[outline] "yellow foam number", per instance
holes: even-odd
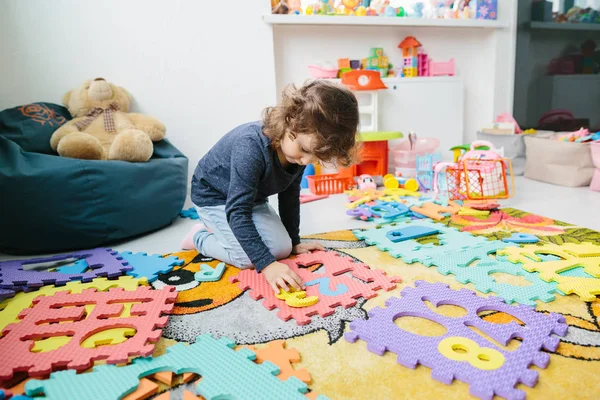
[[[499,368],[504,364],[505,358],[503,354],[493,349],[485,347],[480,347],[476,342],[464,337],[447,337],[438,344],[438,351],[447,358],[457,361],[466,361],[474,367],[483,370],[494,370]]]
[[[287,292],[280,288],[280,293],[275,295],[279,300],[284,300],[287,305],[291,307],[305,307],[310,306],[316,304],[319,300],[317,296],[312,296],[306,297],[306,291],[294,291],[293,288],[291,292]]]

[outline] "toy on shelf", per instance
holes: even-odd
[[[313,64],[308,66],[309,69],[313,78],[318,79],[336,78],[338,74],[338,69],[330,64],[326,64],[322,65]]]
[[[490,142],[482,141],[475,141],[471,145],[469,150],[454,163],[437,163],[434,167],[434,177],[433,188],[436,193],[440,193],[450,199],[455,200],[474,200],[505,199],[514,196],[514,184],[511,161],[498,154]],[[486,145],[491,150],[475,150],[480,145]],[[445,174],[445,179],[439,179],[441,174]],[[507,170],[510,177],[507,177]]]
[[[398,76],[410,78],[420,76],[455,76],[455,62],[453,58],[446,62],[434,62],[423,49],[421,43],[413,36],[407,36],[397,47],[402,50],[403,62],[402,67],[396,69]]]

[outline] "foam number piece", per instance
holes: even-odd
[[[307,282],[305,282],[305,286],[311,286],[318,285],[319,293],[325,296],[338,296],[343,294],[348,291],[348,287],[344,284],[340,284],[336,287],[335,285],[333,290],[329,288],[331,280],[327,277],[323,277]]]
[[[89,368],[94,360],[105,359],[107,363],[112,364],[127,362],[130,356],[150,356],[168,319],[164,314],[172,311],[177,295],[174,287],[167,287],[161,290],[153,290],[149,287],[139,287],[134,291],[125,291],[120,288],[114,288],[106,292],[98,292],[94,289],[87,289],[77,294],[66,292],[59,292],[52,296],[44,296],[34,299],[34,307],[23,310],[19,316],[23,320],[19,323],[8,325],[3,332],[4,337],[0,341],[0,352],[3,356],[3,361],[0,365],[0,380],[10,379],[15,371],[27,371],[31,377],[50,373],[52,368],[60,366],[79,371]],[[80,345],[85,339],[96,333],[115,328],[134,328],[137,334],[125,342],[118,345],[84,348]],[[34,340],[67,335],[71,338],[68,343],[56,350],[43,353],[34,353],[30,351]],[[132,305],[130,318],[121,317],[124,308],[123,303],[140,303]],[[86,312],[85,305],[95,305],[90,314]]]
[[[318,303],[312,306],[297,308],[290,307],[283,301],[278,299],[263,275],[253,270],[243,270],[230,280],[237,283],[241,290],[250,290],[249,294],[254,300],[264,299],[262,305],[269,310],[279,309],[277,316],[286,322],[293,318],[298,325],[305,325],[311,322],[310,316],[317,314],[323,317],[333,314],[338,306],[346,308],[356,305],[358,298],[362,297],[368,299],[375,297],[380,289],[388,291],[396,287],[396,283],[401,281],[400,277],[388,277],[383,271],[369,268],[366,264],[355,261],[349,257],[340,255],[333,251],[318,251],[300,255],[292,259],[280,260],[300,276],[304,282],[310,282],[316,279],[329,278],[330,284],[335,288],[339,288],[341,284],[347,287],[347,291],[337,296],[321,296]],[[306,286],[307,296],[316,296],[319,292],[317,285]],[[311,271],[306,267],[322,264],[321,269],[325,269],[325,273],[316,273]]]
[[[137,388],[140,378],[161,371],[170,371],[175,373],[192,372],[203,377],[195,387],[196,393],[208,400],[227,398],[250,400],[307,400],[302,394],[308,390],[306,384],[292,376],[285,381],[278,379],[279,368],[270,362],[266,361],[259,365],[252,362],[256,357],[255,353],[248,349],[233,350],[235,343],[227,338],[215,339],[208,335],[198,336],[195,343],[189,346],[182,343],[178,343],[166,349],[166,354],[158,357],[141,358],[135,359],[131,365],[120,367],[110,365],[96,366],[91,373],[77,374],[73,371],[62,371],[51,374],[50,379],[42,381],[32,380],[25,385],[26,394],[31,396],[44,393],[46,400],[77,400],[82,399],[111,400],[123,397]],[[318,400],[328,399],[321,395]]]
[[[77,260],[76,262],[71,265],[67,265],[62,267],[57,268],[57,271],[61,273],[70,274],[78,274],[83,273],[87,270],[89,266],[85,260]]]
[[[538,274],[525,271],[518,265],[506,261],[499,257],[494,261],[487,256],[505,247],[501,242],[493,241],[474,248],[445,254],[433,256],[428,265],[437,267],[437,271],[444,275],[453,274],[455,279],[462,284],[472,283],[477,291],[484,293],[492,292],[503,299],[509,304],[515,302],[527,305],[536,306],[536,299],[547,303],[556,299],[554,293],[563,294],[557,287],[556,283],[543,281]],[[503,273],[524,278],[531,284],[527,286],[520,286],[496,281],[493,275],[495,273]],[[471,267],[470,264],[477,260],[481,261],[475,266]]]
[[[119,287],[129,291],[134,291],[140,285],[148,283],[145,278],[138,279],[126,276],[122,276],[115,280],[109,280],[105,278],[97,278],[88,283],[70,282],[63,286],[45,286],[34,292],[21,293],[17,293],[15,297],[6,300],[0,304],[0,334],[9,323],[17,323],[21,321],[18,317],[22,310],[26,309],[32,306],[34,299],[39,296],[49,296],[62,291],[67,291],[73,294],[81,293],[83,290],[93,288],[99,291],[106,291],[110,288]]]
[[[505,358],[503,354],[489,347],[481,347],[475,342],[469,339],[462,337],[447,337],[438,343],[438,351],[447,358],[457,361],[463,361],[467,362],[477,369],[486,370],[494,370],[499,368],[504,364]]]
[[[534,235],[525,233],[513,233],[510,237],[506,238],[503,239],[504,242],[521,243],[535,243],[539,242],[539,238]]]
[[[572,255],[576,253],[581,255],[594,254],[600,251],[600,246],[595,246],[588,243],[578,245],[571,242],[570,246],[559,246],[551,244],[535,245],[526,245],[521,248],[516,247],[503,249],[498,252],[499,255],[507,256],[508,260],[514,263],[521,263],[523,269],[529,272],[539,272],[540,278],[547,282],[556,282],[558,289],[566,294],[576,294],[584,301],[596,301],[596,295],[600,295],[600,257],[579,257]],[[543,261],[537,254],[550,254],[563,258],[558,260]],[[572,271],[583,268],[583,273],[572,275]]]
[[[179,216],[183,218],[188,218],[194,220],[199,219],[199,216],[196,209],[193,207],[192,207],[188,209],[185,209],[179,212]]]
[[[311,379],[309,372],[305,369],[299,369],[297,370],[292,367],[292,363],[296,362],[300,362],[300,354],[296,349],[286,348],[286,344],[285,340],[274,340],[276,341],[269,342],[266,347],[258,349],[254,346],[243,346],[255,352],[256,356],[256,362],[261,363],[265,361],[273,362],[280,370],[280,373],[276,376],[283,381],[287,380],[292,375],[306,384],[310,383]]]
[[[280,289],[280,293],[275,295],[277,299],[284,300],[287,306],[298,308],[311,306],[318,303],[319,299],[317,296],[307,296],[306,291],[296,291],[292,289],[290,292],[285,291],[282,289]]]
[[[454,378],[469,384],[471,394],[483,399],[492,399],[495,395],[510,399],[524,399],[525,393],[515,387],[519,382],[532,387],[538,382],[538,371],[528,369],[532,363],[540,368],[546,368],[551,360],[549,354],[540,350],[555,351],[560,341],[551,334],[564,336],[568,330],[564,317],[553,313],[547,314],[537,313],[530,307],[518,305],[512,307],[493,295],[485,299],[466,289],[456,291],[441,283],[430,283],[416,281],[416,288],[406,287],[402,292],[402,298],[392,297],[386,301],[387,308],[376,307],[369,311],[369,319],[350,322],[350,331],[345,334],[345,339],[352,343],[359,339],[366,341],[370,351],[382,356],[386,351],[394,352],[400,365],[413,369],[419,364],[430,368],[432,377],[446,384],[451,384]],[[481,348],[490,348],[504,356],[502,365],[493,369],[480,368],[476,365],[446,357],[438,350],[440,343],[448,337],[461,337],[472,341]],[[443,336],[420,336],[401,329],[393,322],[400,315],[409,315],[423,318],[442,324],[449,331]],[[524,322],[524,327],[513,321],[506,324],[496,324],[485,321],[476,314],[481,310],[496,310],[513,316]],[[463,307],[468,313],[459,317],[446,317],[430,309],[423,301],[429,301],[435,306],[449,304]],[[468,327],[475,327],[504,346],[515,337],[521,338],[522,342],[516,350],[510,351],[498,347]],[[496,367],[498,363],[494,353],[487,362]]]
[[[448,227],[428,220],[420,220],[413,222],[400,222],[391,226],[387,226],[365,230],[357,230],[353,231],[354,235],[360,239],[364,239],[367,244],[376,245],[379,250],[384,251],[388,251],[391,256],[402,259],[406,263],[420,262],[426,265],[431,265],[431,261],[432,257],[441,255],[442,256],[467,249],[479,247],[492,244],[497,248],[502,248],[512,245],[498,241],[490,241],[486,238],[482,236],[475,236],[467,232],[461,232],[457,229]],[[415,240],[410,240],[394,243],[388,237],[389,232],[411,227],[416,226],[439,231],[438,237],[439,243],[438,247],[432,244],[421,245]]]
[[[402,228],[388,231],[386,235],[387,239],[394,243],[396,243],[408,240],[414,239],[439,233],[439,230],[417,225],[413,225],[411,226]]]
[[[225,263],[221,262],[214,268],[211,267],[207,264],[201,264],[200,271],[195,273],[194,279],[199,282],[211,282],[218,281],[222,276],[225,270]]]
[[[138,277],[146,277],[150,283],[156,280],[159,274],[165,274],[171,272],[175,266],[183,265],[184,261],[175,256],[163,257],[157,254],[149,256],[145,253],[138,253],[134,254],[130,252],[122,252],[121,255],[129,264],[132,268],[132,270],[127,272],[127,275]]]
[[[0,299],[4,297],[12,297],[16,291],[26,291],[26,288],[34,288],[52,284],[63,285],[70,281],[78,280],[88,282],[97,277],[107,277],[111,278],[119,276],[132,269],[122,257],[114,250],[103,248],[90,249],[78,252],[47,257],[0,262],[0,295]],[[84,259],[92,271],[75,274],[67,274],[56,272],[29,270],[25,270],[24,266],[33,264],[55,262],[72,258],[77,259]]]

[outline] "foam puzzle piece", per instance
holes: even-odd
[[[439,233],[440,230],[422,226],[414,225],[412,226],[406,227],[393,230],[387,232],[386,237],[389,240],[394,243],[410,240]]]
[[[311,253],[306,253],[291,259],[280,260],[300,276],[305,283],[316,279],[329,278],[330,284],[335,288],[343,284],[349,289],[339,296],[321,296],[318,303],[312,306],[300,308],[289,307],[284,301],[277,299],[271,287],[262,274],[258,274],[253,270],[243,270],[230,280],[237,283],[241,290],[251,289],[249,293],[254,300],[264,299],[262,305],[269,310],[279,309],[277,316],[285,321],[295,318],[297,325],[305,325],[311,322],[310,316],[318,314],[323,317],[329,316],[335,312],[335,307],[342,306],[347,308],[355,305],[358,298],[362,297],[368,299],[375,297],[380,289],[388,291],[396,287],[396,283],[401,281],[400,277],[395,276],[389,277],[381,270],[372,269],[363,263],[355,261],[351,258],[332,251],[318,251]],[[320,285],[306,286],[307,296],[316,296],[319,292]],[[324,273],[311,272],[307,267],[316,264],[323,264],[319,269],[325,269]],[[345,273],[351,273],[350,277]]]
[[[196,281],[201,282],[212,282],[220,280],[224,272],[226,267],[225,263],[221,262],[214,268],[206,264],[201,264],[200,271],[195,273],[194,277]]]
[[[276,298],[280,300],[284,300],[286,305],[297,308],[306,307],[311,306],[317,304],[319,300],[318,296],[307,296],[305,291],[295,291],[292,289],[291,291],[287,292],[280,288],[280,293],[275,295]]]
[[[300,194],[300,203],[303,204],[309,202],[320,200],[329,197],[329,195],[323,195],[305,194]]]
[[[121,255],[129,264],[133,268],[126,274],[135,277],[146,277],[150,283],[157,279],[159,274],[165,274],[171,272],[175,266],[183,265],[184,261],[174,256],[163,257],[160,255],[156,254],[149,256],[145,253],[140,253],[122,252]]]
[[[547,282],[557,282],[557,289],[566,294],[576,294],[584,301],[596,301],[596,295],[600,295],[600,257],[577,257],[572,253],[584,254],[595,253],[597,248],[590,248],[590,244],[565,246],[559,246],[547,243],[542,245],[526,245],[521,248],[517,247],[500,250],[498,254],[506,257],[510,262],[521,263],[523,269],[529,272],[539,272],[539,277]],[[549,254],[561,257],[559,260],[543,261],[537,254]],[[572,276],[569,271],[583,267],[583,272],[588,275],[583,277],[579,274]]]
[[[292,363],[300,362],[301,358],[299,353],[296,349],[290,348],[286,348],[286,344],[285,340],[276,340],[268,343],[265,347],[258,349],[254,346],[243,346],[255,352],[256,356],[256,362],[261,363],[265,361],[271,362],[279,368],[280,372],[277,377],[285,382],[291,375],[292,376],[309,385],[311,378],[309,372],[305,369],[294,369]]]
[[[115,280],[109,280],[105,278],[97,278],[88,283],[74,282],[69,282],[64,286],[45,286],[34,292],[26,292],[17,293],[15,297],[3,301],[0,305],[0,334],[9,323],[17,323],[21,321],[18,317],[21,312],[33,305],[33,300],[39,296],[50,296],[58,292],[67,291],[73,294],[80,293],[84,290],[93,288],[99,291],[105,291],[114,287],[119,287],[129,291],[133,291],[139,286],[147,283],[146,278],[135,278],[127,276],[122,276]],[[91,311],[91,306],[89,306],[88,312]]]
[[[194,220],[199,219],[199,216],[196,209],[193,207],[192,207],[188,209],[182,209],[184,210],[180,211],[179,216],[183,218],[189,218]]]
[[[490,212],[489,210],[479,210],[468,207],[461,207],[458,212],[457,214],[459,215],[478,216],[487,216],[491,213]]]
[[[87,270],[89,266],[85,260],[77,260],[72,264],[57,268],[57,271],[61,273],[68,274],[79,274],[83,273]]]
[[[421,220],[412,222],[401,222],[393,225],[364,230],[358,230],[352,231],[357,238],[362,239],[369,245],[376,245],[379,250],[384,251],[388,251],[391,256],[402,259],[406,263],[420,262],[426,265],[431,265],[430,260],[435,256],[444,255],[476,247],[493,245],[497,248],[503,248],[509,245],[500,241],[490,241],[486,238],[482,236],[475,236],[467,232],[462,232],[457,229],[449,227],[427,220]],[[401,242],[395,243],[388,239],[388,232],[415,226],[437,230],[441,233],[438,234],[439,245],[428,244],[422,245],[415,240],[408,240]]]
[[[490,259],[487,254],[495,252],[494,246],[476,248],[442,256],[437,256],[432,259],[431,265],[437,267],[437,271],[444,275],[452,274],[457,281],[463,284],[472,283],[477,291],[484,293],[492,292],[509,304],[514,302],[525,305],[536,306],[536,300],[550,302],[555,300],[555,293],[562,294],[556,283],[543,281],[536,273],[527,272],[519,265],[504,261]],[[507,283],[499,282],[494,278],[493,273],[504,273],[510,275],[523,277],[531,284],[527,286],[514,285]],[[474,260],[482,260],[474,266],[469,266]]]
[[[161,356],[135,359],[131,365],[120,367],[105,365],[95,367],[91,373],[77,374],[73,371],[61,371],[53,373],[47,381],[30,380],[26,385],[26,395],[44,394],[46,400],[76,400],[86,398],[92,398],[96,400],[109,400],[118,399],[136,389],[140,378],[161,371],[169,371],[179,374],[183,372],[193,372],[203,377],[195,387],[196,393],[208,400],[231,398],[250,400],[274,400],[278,399],[295,400],[307,400],[302,394],[308,390],[306,384],[292,376],[284,382],[276,377],[279,372],[279,368],[267,361],[259,365],[253,362],[256,357],[255,353],[248,349],[233,350],[234,342],[224,337],[218,340],[208,335],[201,335],[190,346],[178,343],[166,349],[166,354]],[[322,394],[318,400],[327,400]]]
[[[426,202],[421,206],[415,205],[411,207],[411,210],[426,216],[435,220],[441,220],[445,217],[442,213],[456,214],[460,210],[460,206],[453,201],[449,201],[448,206],[442,206],[433,202]]]
[[[523,233],[513,233],[510,237],[506,238],[503,239],[504,242],[519,243],[519,244],[524,243],[535,243],[539,242],[539,238],[536,236],[531,234]]]
[[[125,291],[121,288],[113,288],[106,292],[99,292],[95,289],[87,289],[77,294],[66,292],[59,292],[52,296],[42,296],[35,299],[33,307],[23,310],[19,316],[23,320],[19,323],[7,325],[3,332],[4,337],[0,341],[0,352],[3,356],[3,361],[0,365],[0,380],[10,379],[15,371],[26,371],[31,377],[50,373],[53,368],[62,366],[79,371],[89,368],[95,360],[105,359],[107,363],[112,364],[127,362],[130,356],[147,356],[151,354],[169,317],[162,315],[172,310],[177,294],[174,287],[168,286],[161,290],[153,290],[145,285],[134,291]],[[80,345],[87,337],[98,332],[114,328],[134,328],[137,334],[122,344],[89,348],[84,348]],[[31,353],[30,349],[33,341],[56,336],[71,336],[71,340],[59,349],[44,353]],[[122,303],[134,303],[131,309],[132,318],[120,317],[124,307]],[[84,305],[95,305],[90,314],[86,312]]]
[[[139,382],[138,386],[134,392],[129,394],[120,400],[139,400],[146,399],[151,396],[157,393],[159,389],[159,385],[146,378],[142,378]]]
[[[63,285],[70,281],[78,280],[88,282],[97,277],[106,277],[110,278],[117,277],[132,269],[122,257],[115,251],[105,248],[90,249],[78,252],[38,258],[0,262],[0,289],[0,298],[13,296],[15,292],[22,291],[27,287],[32,288],[53,284],[58,286]],[[24,266],[33,264],[54,262],[72,258],[84,259],[92,270],[88,272],[73,274],[67,274],[56,272],[29,270],[25,270]]]
[[[413,369],[419,364],[430,367],[432,378],[450,385],[455,378],[470,385],[470,393],[479,398],[491,400],[495,395],[510,399],[525,399],[525,393],[514,387],[520,382],[532,388],[538,381],[538,371],[528,369],[532,363],[540,368],[546,368],[551,360],[549,354],[540,350],[555,351],[560,341],[551,334],[564,336],[568,330],[563,315],[537,313],[530,307],[519,305],[508,305],[495,296],[484,298],[467,289],[456,291],[441,283],[428,283],[417,280],[415,288],[407,287],[401,292],[402,298],[392,297],[386,301],[387,308],[376,307],[369,312],[369,319],[350,322],[350,331],[345,334],[345,339],[352,343],[359,339],[366,341],[370,351],[382,356],[386,351],[394,352],[400,365]],[[400,329],[393,321],[403,315],[421,317],[438,323],[446,327],[447,331],[443,336],[420,336]],[[472,352],[468,349],[469,361],[446,358],[438,349],[441,342],[452,337],[465,338],[476,343],[478,348]],[[507,324],[494,324],[483,320],[477,314],[482,310],[493,310],[510,314],[525,323],[524,327],[513,321]],[[481,349],[493,349],[504,357],[503,363],[494,369],[478,369],[476,360],[485,361],[485,357],[478,357]],[[450,304],[464,308],[467,314],[457,317],[446,317],[428,308],[424,301],[429,301],[435,306]],[[521,338],[522,342],[516,350],[510,351],[497,346],[469,328],[471,326],[478,329],[505,347],[512,338]]]
[[[332,289],[330,289],[330,285],[331,281],[330,278],[324,277],[303,283],[306,286],[312,286],[317,285],[319,290],[319,294],[326,296],[338,296],[343,294],[348,291],[348,287],[344,284],[340,284],[336,286]]]

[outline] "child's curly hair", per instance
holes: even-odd
[[[289,84],[283,91],[281,101],[277,106],[266,108],[263,113],[263,133],[270,138],[274,146],[278,147],[285,134],[289,134],[292,138],[296,138],[298,134],[315,134],[315,140],[313,155],[321,161],[339,166],[347,167],[357,162],[358,144],[356,139],[359,123],[358,101],[353,93],[343,85],[321,80],[316,80],[305,84],[299,88]]]

